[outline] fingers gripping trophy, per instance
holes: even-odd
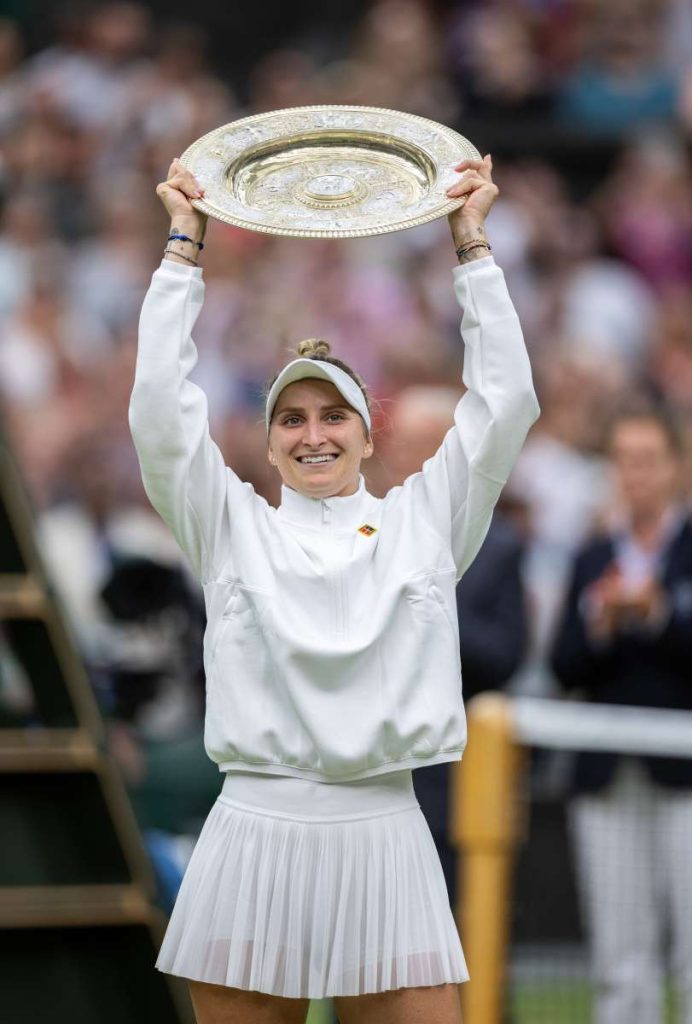
[[[460,1022],[459,986],[469,975],[436,850],[413,789],[412,770],[461,759],[466,742],[455,587],[484,540],[496,501],[539,410],[521,327],[486,234],[485,220],[498,193],[489,154],[483,158],[460,135],[424,119],[373,108],[331,107],[272,112],[224,126],[193,144],[156,188],[170,221],[163,258],[144,301],[129,419],[147,495],[178,541],[205,593],[206,748],[223,781],[190,859],[155,967],[187,979],[198,1021],[305,1021],[310,999],[332,997],[340,1022]],[[281,478],[281,505],[274,509],[229,467],[209,432],[206,395],[189,377],[198,357],[192,334],[204,300],[203,253],[208,216],[251,230],[302,238],[367,236],[407,228],[447,215],[452,236],[451,285],[459,302],[464,392],[442,446],[419,470],[380,499],[369,493],[360,467],[375,451],[369,390],[359,374],[324,341],[307,338],[267,385],[264,414],[267,457]]]

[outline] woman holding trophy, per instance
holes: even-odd
[[[209,435],[206,396],[188,377],[198,358],[191,334],[203,300],[201,253],[207,217],[193,205],[205,192],[189,169],[176,160],[157,192],[172,222],[164,255],[144,302],[130,422],[147,495],[173,532],[203,586],[208,619],[205,640],[207,691],[205,749],[224,774],[223,786],[194,848],[157,961],[160,970],[187,978],[199,1024],[303,1024],[311,998],[333,997],[340,1024],[457,1024],[461,1019],[458,986],[468,975],[436,848],[413,791],[412,768],[460,759],[466,741],[454,587],[483,542],[499,494],[539,409],[518,318],[485,236],[485,219],[497,193],[490,157],[459,163],[460,178],[446,191],[449,198],[467,197],[448,217],[458,261],[452,279],[462,311],[464,393],[440,450],[422,468],[380,500],[367,492],[360,468],[374,450],[366,385],[320,341],[305,341],[271,384],[266,399],[267,456],[282,478],[281,505],[275,509],[236,476]]]

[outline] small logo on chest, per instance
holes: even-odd
[[[367,537],[372,535],[377,532],[377,528],[367,523],[358,528],[358,532],[362,534]]]

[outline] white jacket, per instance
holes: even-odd
[[[368,494],[361,476],[359,490],[351,496],[314,499],[283,486],[281,506],[276,510],[230,470],[209,434],[207,402],[202,390],[187,379],[198,357],[190,334],[203,303],[202,270],[164,261],[154,274],[141,314],[139,348],[129,418],[146,492],[190,560],[203,586],[208,620],[204,652],[207,686],[205,748],[222,772],[234,769],[341,782],[460,758],[466,742],[455,584],[472,561],[487,532],[496,500],[539,410],[521,329],[501,271],[489,257],[454,269],[454,285],[463,313],[461,329],[465,346],[463,380],[468,390],[457,406],[454,423],[436,454],[416,473],[381,499]]]

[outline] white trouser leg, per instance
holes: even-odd
[[[603,793],[575,798],[571,808],[571,820],[575,844],[578,877],[587,928],[590,935],[595,989],[594,1024],[659,1024],[662,1020],[662,975],[660,959],[661,884],[654,854],[654,801],[651,785],[636,764],[626,762],[621,765],[614,783]]]
[[[679,1024],[692,1024],[692,794],[689,790],[680,792],[660,789],[658,797],[657,828],[657,856],[663,868],[666,893],[672,928],[672,949],[673,969],[680,1004],[678,1018]]]

